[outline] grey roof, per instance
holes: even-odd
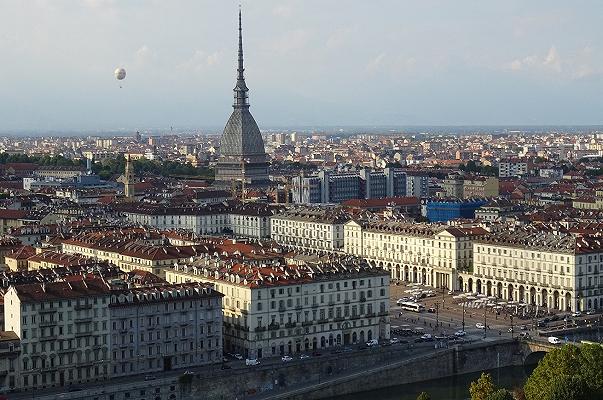
[[[249,111],[248,107],[235,107],[225,127],[221,138],[220,153],[221,156],[243,156],[250,155],[265,154],[264,143],[258,125]]]

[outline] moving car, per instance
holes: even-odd
[[[374,339],[367,341],[366,344],[367,346],[372,347],[377,346],[378,344],[378,340]]]
[[[433,307],[429,307],[431,308],[428,308],[427,312],[430,313],[436,313],[436,309]]]
[[[399,338],[395,337],[390,339],[390,344],[398,344],[400,342]]]
[[[453,334],[457,337],[462,337],[466,335],[466,332],[462,330],[460,330],[456,332]]]
[[[288,355],[285,355],[281,358],[283,362],[288,362],[293,360],[293,358],[292,357]]]
[[[560,344],[562,343],[561,339],[557,338],[558,337],[550,336],[552,337],[548,337],[548,342],[552,344]]]
[[[237,353],[232,355],[235,359],[239,360],[243,360],[243,356],[240,354]]]
[[[479,322],[477,323],[475,324],[477,325],[475,325],[477,329],[485,329],[485,325],[483,323]]]
[[[575,311],[577,312],[572,313],[572,317],[579,317],[583,314],[579,311]]]
[[[310,356],[306,354],[302,354],[299,356],[300,360],[309,359],[310,357]]]
[[[428,333],[421,335],[421,339],[425,341],[429,341],[433,340],[433,338],[431,334],[426,334]]]
[[[256,359],[246,359],[245,362],[247,366],[253,366],[258,365],[261,363]]]
[[[157,378],[153,375],[145,375],[144,380],[147,381],[154,380]]]

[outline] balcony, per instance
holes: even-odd
[[[259,326],[254,329],[255,332],[262,332],[266,331],[267,328],[264,326]]]
[[[277,323],[272,323],[268,325],[268,329],[271,330],[278,330],[280,327],[281,326]]]
[[[372,313],[366,313],[365,316],[366,318],[370,318],[375,317],[375,313],[371,312]]]
[[[92,309],[92,304],[85,304],[79,305],[81,304],[76,304],[74,307],[75,310],[81,310]],[[57,311],[52,311],[55,312]]]
[[[323,319],[319,319],[318,318],[317,323],[322,324],[327,323],[328,321],[328,319],[324,318]]]
[[[315,303],[310,306],[313,308],[317,308],[320,306],[316,303]]]
[[[58,323],[55,321],[40,321],[39,324],[40,327],[53,326],[54,326]]]
[[[91,322],[93,321],[93,317],[79,317],[74,319],[74,323],[86,323]]]
[[[311,321],[304,321],[306,322],[302,322],[302,326],[305,327],[313,325],[313,322]]]
[[[334,320],[336,322],[341,322],[345,320],[345,318],[340,316],[339,317],[335,317]]]
[[[284,306],[279,306],[278,310],[279,312],[283,312],[287,310],[286,309]]]
[[[362,302],[366,302],[367,300],[367,298],[365,297],[361,297],[359,301]]]
[[[49,314],[58,312],[58,310],[54,309],[42,309],[38,311],[41,314]]]
[[[285,327],[288,328],[293,328],[297,326],[297,323],[295,322],[287,322],[286,324],[285,322]]]

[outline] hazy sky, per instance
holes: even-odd
[[[590,1],[376,0],[243,0],[243,19],[246,74],[253,114],[261,127],[323,125],[600,124],[603,120],[603,0]],[[19,129],[90,129],[223,126],[231,111],[232,91],[235,81],[238,1],[225,0],[0,0],[0,131]],[[129,73],[121,89],[114,79],[113,70],[122,65]]]

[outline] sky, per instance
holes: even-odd
[[[603,122],[603,1],[509,0],[502,1],[464,0],[346,0],[242,0],[246,76],[252,112],[261,128],[354,125],[589,125]],[[192,129],[224,126],[231,110],[236,65],[238,1],[221,0],[0,0],[0,132],[15,130],[83,130],[167,128],[171,126]],[[126,68],[127,76],[121,89],[112,72],[118,67]]]

